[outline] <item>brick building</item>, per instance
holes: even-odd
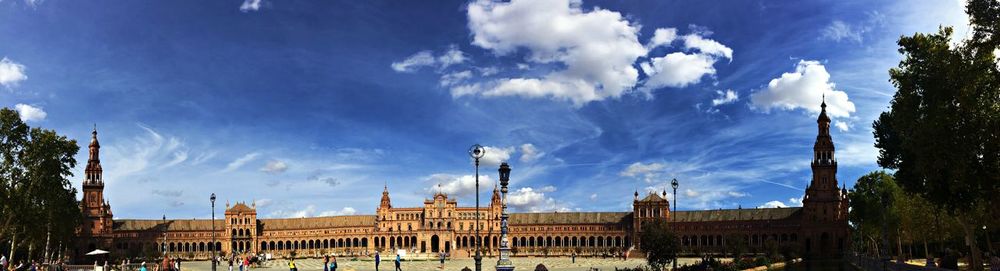
[[[738,209],[672,212],[665,193],[651,193],[642,197],[636,191],[631,212],[514,213],[509,216],[510,238],[515,255],[596,255],[619,252],[632,248],[643,223],[656,219],[667,219],[677,231],[684,250],[690,252],[710,252],[723,250],[737,238],[752,250],[763,250],[765,246],[778,246],[796,249],[805,255],[820,256],[837,256],[848,247],[847,202],[846,189],[837,187],[835,149],[829,132],[830,124],[824,105],[817,121],[818,131],[811,165],[813,177],[803,199],[803,207]],[[447,252],[456,257],[470,257],[475,243],[475,207],[463,207],[443,193],[437,193],[418,207],[393,207],[387,186],[374,215],[362,215],[277,219],[258,218],[254,203],[226,204],[224,217],[215,221],[216,247],[225,254],[244,252],[267,253],[280,257],[294,251],[303,257],[330,253],[363,255],[378,251],[406,250],[410,254]],[[99,156],[99,146],[96,130],[91,141],[81,204],[85,220],[81,226],[75,256],[96,248],[108,250],[115,255],[132,257],[164,253],[185,258],[207,258],[211,251],[213,224],[211,220],[114,219],[108,202],[103,199],[103,182]],[[496,255],[499,244],[501,203],[500,194],[495,187],[489,203],[480,209],[480,228],[486,255]]]

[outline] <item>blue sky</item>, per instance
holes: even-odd
[[[661,191],[672,177],[681,181],[677,206],[683,210],[797,205],[810,178],[809,165],[820,99],[825,95],[836,126],[833,132],[839,163],[838,181],[849,186],[862,174],[877,169],[870,122],[887,107],[893,91],[886,71],[900,60],[894,41],[901,35],[935,31],[939,25],[956,25],[959,40],[969,33],[961,1],[778,1],[414,1],[114,1],[2,0],[0,10],[0,105],[18,109],[31,125],[54,129],[86,145],[94,123],[99,128],[107,194],[117,218],[209,217],[208,195],[215,191],[221,202],[255,201],[262,218],[374,213],[383,185],[388,183],[394,206],[414,206],[439,189],[459,198],[461,205],[473,205],[473,165],[466,151],[475,142],[489,147],[481,168],[483,197],[489,197],[499,160],[512,165],[511,206],[520,212],[629,210],[633,192]],[[85,164],[84,148],[76,159]],[[82,177],[72,178],[79,189]]]

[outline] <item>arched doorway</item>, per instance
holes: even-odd
[[[431,252],[435,252],[433,253],[439,252],[439,250],[440,238],[436,235],[432,235],[431,240]]]
[[[425,241],[421,241],[420,244],[420,249],[421,253],[426,253],[426,243]]]
[[[830,241],[829,234],[825,232],[824,231],[821,235],[820,245],[819,243],[820,253],[824,256],[826,256],[830,255],[830,251],[831,245]]]
[[[444,252],[446,253],[450,253],[450,243],[449,241],[445,241],[444,244]]]

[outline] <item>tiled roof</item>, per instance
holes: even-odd
[[[341,227],[352,227],[363,226],[374,227],[376,215],[352,215],[350,216],[338,216],[320,217],[298,218],[268,219],[261,219],[261,223],[265,231],[266,230],[304,229],[315,229]]]
[[[225,213],[234,213],[232,212],[238,213],[243,212],[247,213],[251,212],[255,212],[256,211],[252,208],[243,203],[237,203],[225,211],[227,212]]]
[[[155,230],[163,230],[163,220],[149,220],[129,219],[127,220],[114,220],[113,230],[117,231],[132,231]],[[166,221],[170,231],[210,231],[212,228],[212,220],[208,219],[203,220],[168,220]],[[215,224],[217,229],[223,229],[225,225],[223,220],[217,219]]]
[[[715,210],[693,211],[678,211],[672,213],[673,221],[678,222],[696,222],[719,221],[736,221],[759,220],[777,220],[790,218],[800,213],[801,207],[793,207],[789,208],[769,208],[747,209],[733,209]]]
[[[509,223],[513,225],[538,224],[593,224],[616,223],[624,222],[631,219],[631,212],[567,212],[565,213],[517,213],[511,214]]]
[[[650,193],[650,194],[641,200],[640,199],[641,202],[656,201],[665,201],[667,200],[655,193]]]

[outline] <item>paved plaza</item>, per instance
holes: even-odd
[[[624,261],[619,259],[577,258],[575,263],[568,257],[555,257],[551,258],[514,258],[516,270],[529,271],[534,270],[535,266],[542,263],[550,270],[571,271],[599,269],[597,270],[614,270],[614,268],[633,267],[645,265],[645,259],[629,259]],[[415,270],[460,270],[466,266],[474,270],[474,261],[470,259],[447,260],[443,269],[439,269],[440,263],[436,261],[405,261],[402,266],[402,270],[406,271]],[[375,271],[372,260],[360,260],[354,261],[342,259],[338,259],[339,266],[338,271]],[[295,262],[301,271],[311,270],[323,270],[322,259],[299,259]],[[198,261],[196,262],[185,262],[182,269],[186,271],[207,271],[211,269],[209,261]],[[266,266],[250,270],[288,270],[287,260],[272,260]],[[495,270],[496,258],[483,258],[483,270]],[[379,270],[393,271],[393,262],[389,260],[384,260],[381,264]],[[681,258],[679,264],[692,264],[699,260],[698,258]],[[219,271],[228,271],[228,266],[219,266]],[[238,271],[238,266],[233,268]]]

